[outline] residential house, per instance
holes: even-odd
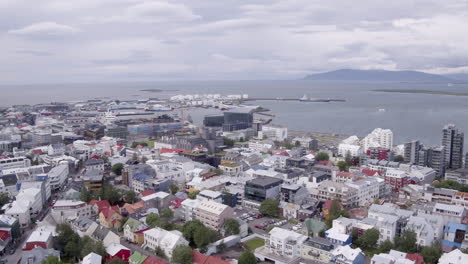
[[[84,257],[81,263],[82,264],[101,264],[102,262],[102,256],[99,255],[93,252],[90,253]]]
[[[90,217],[92,214],[92,207],[86,203],[81,201],[63,200],[59,200],[52,204],[51,215],[57,223],[64,223],[67,218],[75,218],[84,216]]]
[[[40,247],[44,249],[48,249],[52,248],[52,233],[44,230],[40,229],[36,230],[31,233],[22,249],[24,251],[28,251],[33,249],[37,247]]]
[[[123,226],[124,236],[125,239],[133,243],[141,244],[145,241],[138,241],[138,237],[134,234],[139,231],[149,229],[147,228],[149,227],[142,223],[137,220],[132,218],[128,218],[128,219]]]
[[[332,257],[330,262],[328,263],[333,264],[360,264],[365,263],[365,256],[360,248],[352,249],[349,244],[344,246],[339,246],[332,251]]]
[[[121,221],[123,217],[122,216],[116,209],[112,208],[107,208],[100,212],[99,217],[99,223],[103,226],[109,228],[118,228],[122,226],[122,225]]]
[[[108,254],[106,257],[106,261],[109,261],[115,258],[118,258],[124,261],[124,262],[128,262],[131,255],[131,250],[124,246],[119,243],[115,243],[108,245],[106,248],[106,253]]]
[[[448,253],[444,253],[440,258],[438,263],[441,264],[464,264],[468,263],[468,254],[463,253],[463,252],[458,249],[455,249]]]
[[[40,264],[49,256],[54,256],[58,258],[60,261],[60,251],[51,248],[49,249],[45,249],[41,247],[37,247],[28,251],[23,251],[21,257],[20,264]]]
[[[329,263],[332,257],[331,251],[334,249],[334,245],[326,239],[318,237],[310,237],[302,244],[301,251],[301,258],[315,261],[321,263]]]
[[[275,263],[294,263],[302,256],[301,247],[307,239],[307,236],[297,233],[293,231],[277,227],[275,227],[269,232],[269,236],[267,240],[265,240],[265,245],[255,251],[254,255],[262,261],[272,261]]]
[[[180,245],[187,245],[189,244],[187,240],[185,240],[181,232],[175,230],[171,231],[167,231],[161,228],[157,227],[144,231],[144,242],[143,247],[147,248],[154,251],[158,247],[162,249],[167,257],[171,259],[174,248]]]

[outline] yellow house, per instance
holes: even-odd
[[[109,228],[120,228],[122,225],[121,221],[123,217],[121,216],[119,212],[118,212],[112,208],[107,208],[103,210],[102,210],[99,215],[99,221],[102,226]]]

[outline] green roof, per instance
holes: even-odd
[[[125,228],[129,225],[132,231],[136,231],[135,230],[138,226],[142,224],[142,223],[137,220],[132,218],[128,218],[128,219],[124,225],[123,228]]]
[[[137,251],[135,251],[130,257],[129,262],[137,264],[141,264],[147,257],[148,256],[143,255]]]

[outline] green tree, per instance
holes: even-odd
[[[10,198],[9,199],[9,194],[4,192],[2,193],[0,193],[0,207],[1,207],[7,203],[9,202]]]
[[[388,240],[386,240],[380,244],[379,249],[379,253],[387,253],[392,249],[394,249],[394,245],[391,241],[387,239]]]
[[[160,216],[154,213],[150,213],[146,218],[146,224],[147,224],[152,227],[157,227],[161,225],[161,221]]]
[[[404,161],[404,157],[402,155],[398,155],[394,157],[394,162],[403,162]]]
[[[81,248],[80,241],[79,239],[75,240],[76,239],[69,241],[66,245],[64,249],[64,252],[67,256],[76,260],[80,258],[81,254]],[[80,237],[77,234],[78,238]]]
[[[92,198],[91,194],[86,187],[84,187],[81,189],[80,196],[80,200],[84,202],[88,203],[90,202]]]
[[[196,199],[197,196],[200,191],[192,191],[188,193],[188,198],[193,200]]]
[[[230,148],[232,148],[234,146],[235,142],[235,141],[225,137],[223,139],[224,145]]]
[[[234,235],[238,235],[240,232],[240,225],[238,221],[236,219],[232,218],[229,218],[225,220],[224,225],[225,236]]]
[[[61,251],[63,251],[73,234],[75,234],[71,227],[67,224],[60,224],[56,226],[57,237],[58,249]]]
[[[122,174],[122,171],[124,167],[124,164],[120,163],[117,163],[113,165],[111,169],[113,173],[119,176]]]
[[[136,200],[136,193],[132,190],[127,190],[129,191],[125,191],[124,198],[124,200],[128,203],[134,203]]]
[[[421,254],[424,258],[425,263],[428,264],[436,264],[440,258],[443,252],[439,241],[438,241],[431,247],[425,247],[421,250]]]
[[[177,185],[173,184],[172,183],[169,187],[169,189],[171,194],[175,194],[179,191],[179,187]]]
[[[40,263],[43,264],[62,264],[63,262],[59,260],[59,258],[55,256],[49,255],[51,256],[47,256],[46,259],[45,259]]]
[[[417,243],[417,237],[415,232],[411,231],[405,231],[402,235],[401,237],[396,237],[395,240],[395,245],[399,251],[401,251],[409,253],[413,253],[417,252],[417,246],[416,241]]]
[[[250,251],[244,251],[239,258],[238,264],[256,264],[257,262],[257,260],[254,254]]]
[[[198,220],[192,220],[194,221],[189,221],[184,224],[182,228],[182,233],[185,239],[193,246],[195,245],[194,238],[195,231],[205,226]]]
[[[187,246],[180,245],[175,248],[174,249],[172,253],[172,260],[171,258],[172,263],[179,264],[192,264],[192,249],[188,246]]]
[[[364,250],[372,249],[376,247],[380,234],[380,232],[376,229],[367,229],[364,234],[356,241],[356,245]]]
[[[319,161],[328,161],[329,159],[329,155],[327,153],[323,152],[319,152],[316,157],[316,160]]]
[[[261,203],[259,210],[261,214],[266,216],[273,217],[277,217],[279,214],[279,200],[267,199]]]
[[[330,208],[329,213],[325,222],[328,227],[331,228],[333,220],[334,220],[340,217],[341,216],[345,217],[349,217],[349,215],[347,211],[343,210],[343,209],[340,204],[339,200],[333,200]]]
[[[219,236],[217,232],[214,230],[210,228],[204,226],[195,230],[193,237],[193,239],[197,248],[201,248],[205,247],[209,244],[218,240]]]
[[[337,165],[340,171],[348,171],[348,163],[344,161],[338,161],[336,165]]]
[[[161,247],[157,246],[155,249],[155,254],[160,257],[164,259],[167,259],[167,257],[164,251]]]

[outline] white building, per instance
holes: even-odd
[[[369,148],[374,147],[378,147],[387,149],[392,150],[393,144],[393,133],[390,129],[386,129],[376,128],[369,134],[363,139],[361,141],[361,145],[365,153]]]
[[[63,163],[51,169],[48,174],[48,179],[49,177],[51,189],[56,190],[62,187],[69,175],[69,168],[67,162]]]
[[[463,253],[463,252],[458,249],[455,249],[448,253],[444,253],[439,260],[438,264],[464,264],[468,263],[468,254]]]
[[[357,181],[349,182],[345,184],[357,190],[357,194],[358,202],[359,206],[366,206],[374,202],[376,198],[380,198],[380,194],[381,186],[385,184],[383,179],[375,177],[376,178],[368,178]]]
[[[92,206],[90,206],[86,203],[81,201],[63,200],[58,200],[52,207],[51,214],[54,219],[57,223],[63,223],[69,218],[77,218],[83,216],[91,217],[92,213]]]
[[[35,217],[42,211],[43,205],[42,194],[40,189],[36,188],[28,188],[20,191],[16,197],[16,200],[6,209],[5,214],[18,218],[21,226],[24,227],[28,226],[31,222],[31,218]]]
[[[201,202],[200,200],[196,199],[195,200],[189,199],[185,199],[181,204],[182,211],[183,213],[183,217],[185,221],[191,221],[195,219],[196,217],[196,210]]]
[[[425,218],[418,216],[411,216],[405,228],[405,230],[410,231],[412,231],[416,233],[417,240],[417,244],[422,247],[428,246],[432,246],[433,243],[436,236],[434,229],[426,220]]]
[[[273,260],[277,263],[283,263],[279,262],[275,259],[275,256],[282,259],[286,258],[290,261],[300,257],[301,255],[301,247],[303,243],[307,240],[307,236],[297,233],[293,231],[277,227],[274,227],[269,233],[269,237],[265,241],[265,246],[255,251],[255,256],[259,258],[262,261],[269,260]]]
[[[210,200],[220,203],[224,202],[222,197],[224,195],[220,192],[209,190],[203,190],[197,195],[197,199],[201,201]]]
[[[283,141],[287,139],[288,135],[288,131],[287,127],[280,126],[274,125],[264,125],[259,133],[259,138],[263,138],[262,139],[266,138],[278,141]]]
[[[252,150],[265,153],[273,149],[274,146],[272,142],[266,141],[254,140],[250,140],[248,144],[248,148]]]
[[[233,217],[233,208],[223,204],[210,200],[205,200],[200,203],[196,210],[196,219],[199,220],[206,226],[216,230],[220,230],[221,229],[225,219]]]
[[[358,264],[365,263],[365,257],[360,248],[353,249],[348,245],[344,246],[340,246],[336,248],[332,251],[332,258],[330,263],[339,264]]]
[[[338,155],[342,156],[343,157],[347,156],[348,154],[353,157],[359,157],[363,152],[361,146],[341,143],[341,144],[338,145]]]
[[[93,252],[91,252],[91,253],[85,256],[82,261],[81,264],[91,264],[102,263],[102,256],[99,255]]]
[[[31,162],[28,158],[24,157],[15,157],[11,158],[8,158],[0,159],[0,169],[6,169],[23,168],[31,166]]]
[[[175,230],[171,231],[167,231],[158,227],[151,229],[143,232],[144,236],[144,242],[143,246],[150,249],[154,251],[158,247],[162,249],[165,253],[165,254],[169,259],[172,258],[172,253],[175,247],[180,245],[184,245],[188,246],[188,241],[184,239],[184,238],[181,232]]]

